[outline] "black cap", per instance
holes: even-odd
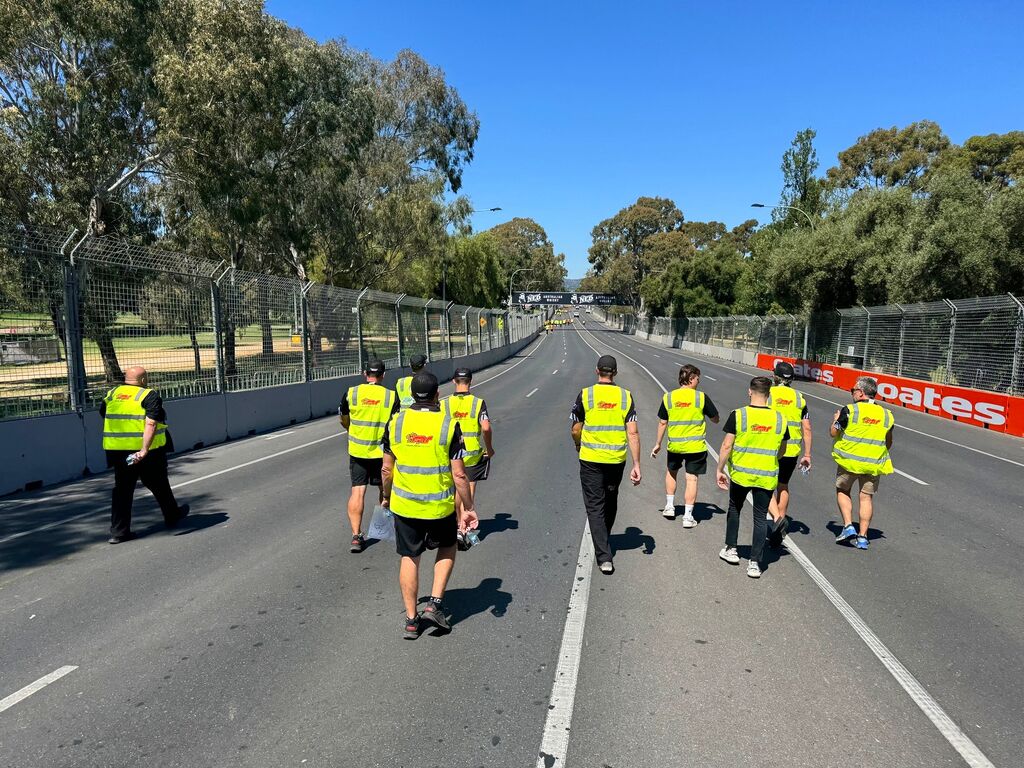
[[[467,381],[472,379],[472,374],[471,370],[467,367],[460,367],[455,369],[453,376],[453,380],[467,380]]]
[[[435,375],[425,371],[418,373],[412,377],[411,386],[411,393],[416,401],[425,401],[432,400],[436,395],[438,391],[438,381]]]
[[[602,355],[597,362],[597,370],[601,372],[612,373],[617,373],[617,361],[612,355]]]
[[[427,357],[421,354],[412,356],[409,361],[410,366],[414,371],[418,371],[426,365],[427,361]]]
[[[790,363],[783,361],[776,362],[774,369],[774,374],[784,380],[793,380],[795,373],[793,366]]]
[[[385,372],[385,366],[384,362],[378,359],[372,359],[367,362],[364,367],[364,372],[376,376],[382,376]]]

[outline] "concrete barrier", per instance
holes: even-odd
[[[336,413],[344,391],[363,380],[363,376],[350,376],[266,388],[167,401],[168,424],[178,453]],[[0,495],[62,482],[105,470],[106,463],[102,445],[102,422],[96,411],[0,421]],[[474,371],[496,364],[518,353],[538,336],[535,332],[520,341],[491,350],[449,360],[430,361],[427,368],[443,382],[450,380],[456,367],[465,366]],[[387,372],[388,383],[410,373],[408,367]]]

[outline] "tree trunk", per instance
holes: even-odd
[[[235,325],[233,318],[225,318],[223,322],[224,367],[225,371],[225,377],[230,378],[237,375]]]
[[[273,334],[269,313],[269,307],[265,296],[261,296],[258,307],[259,319],[259,323],[261,331],[262,346],[261,353],[264,358],[272,357],[274,353]]]
[[[191,322],[189,325],[188,331],[194,359],[194,368],[197,378],[202,376],[201,358],[199,346],[197,340],[196,328]]]
[[[124,382],[124,375],[119,364],[111,333],[109,328],[104,327],[94,334],[94,340],[97,345],[102,359],[106,383],[110,385]]]

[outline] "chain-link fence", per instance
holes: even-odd
[[[1024,396],[1024,301],[1011,294],[999,296],[899,305],[851,308],[813,315],[810,320],[792,315],[674,318],[640,317],[625,309],[596,310],[600,318],[613,327],[671,346],[686,342],[731,349],[797,357],[929,381]]]
[[[358,291],[236,269],[228,265],[109,237],[84,237],[74,232],[35,229],[0,232],[0,419],[52,414],[95,406],[113,384],[123,381],[125,367],[140,365],[148,370],[150,383],[169,399],[339,377],[358,373],[366,359],[379,358],[395,369],[418,353],[436,361],[492,349],[524,338],[536,331],[542,321],[541,313],[483,309],[370,290]]]

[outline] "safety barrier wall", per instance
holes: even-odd
[[[308,420],[336,414],[343,392],[349,387],[363,380],[362,376],[350,375],[342,377],[165,401],[169,427],[177,452],[199,448]],[[0,421],[0,495],[73,479],[107,469],[101,445],[102,423],[97,410],[83,410],[76,412]],[[516,354],[537,338],[538,330],[514,342],[459,357],[430,361],[428,368],[442,381],[450,380],[456,367],[465,366],[475,371],[498,363]],[[386,380],[390,385],[399,377],[410,373],[407,367],[388,372]]]

